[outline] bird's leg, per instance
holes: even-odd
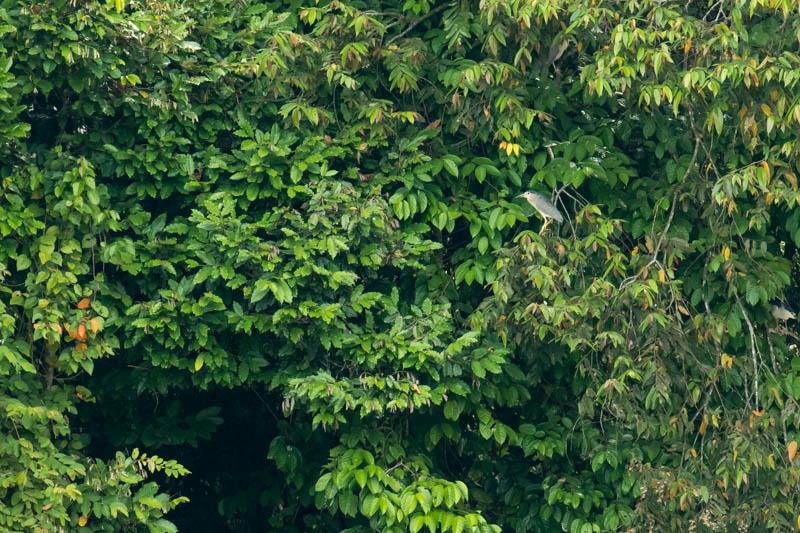
[[[539,236],[540,234],[541,236],[546,229],[552,219],[551,219],[548,217],[547,216],[544,220],[543,226],[541,228],[539,232]]]

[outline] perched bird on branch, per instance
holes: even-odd
[[[563,216],[551,201],[542,194],[532,191],[528,191],[519,195],[527,200],[530,205],[543,217],[544,223],[539,233],[543,233],[550,221],[554,219],[559,223],[563,223]]]
[[[792,320],[796,318],[796,311],[785,303],[780,301],[775,301],[777,302],[773,302],[771,312],[774,318],[780,321],[784,321]]]

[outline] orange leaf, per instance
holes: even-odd
[[[99,329],[97,320],[93,318],[93,319],[90,320],[90,327],[92,331],[92,332],[96,334],[98,330]]]
[[[702,435],[705,434],[708,425],[707,420],[707,418],[704,414],[704,416],[699,429],[699,433]]]
[[[38,329],[41,325],[38,323],[34,323],[33,326],[34,329]]]
[[[766,175],[766,180],[769,185],[770,179],[770,167],[768,163],[766,161],[762,160],[761,164],[765,171]]]
[[[84,342],[86,339],[86,327],[82,324],[81,323],[78,327],[76,335],[76,339],[80,341],[80,342]]]
[[[782,402],[778,393],[778,392],[775,387],[771,387],[770,389],[773,393],[775,397],[776,401],[780,408],[781,406],[782,408]]]
[[[795,457],[797,452],[798,444],[796,441],[793,441],[788,444],[787,450],[788,448],[788,457],[791,462]]]
[[[84,309],[88,308],[90,304],[90,300],[87,298],[83,298],[78,302],[77,307],[79,309]]]

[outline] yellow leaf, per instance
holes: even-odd
[[[729,259],[731,252],[730,248],[727,246],[726,245],[723,249],[723,256],[726,261]]]
[[[88,517],[87,515],[83,515],[79,517],[78,521],[78,525],[82,527],[86,525],[88,522]]]
[[[508,157],[509,156],[510,156],[513,150],[514,144],[512,143],[507,143],[505,149]]]
[[[683,306],[679,304],[677,307],[678,311],[683,314],[688,316],[690,314],[688,310]]]
[[[786,170],[784,174],[787,180],[792,186],[795,190],[798,186],[798,181],[796,175],[792,172],[788,170]]]
[[[799,514],[797,520],[798,528],[800,531],[800,516]]]
[[[797,448],[798,446],[797,441],[793,441],[789,443],[787,448],[789,460],[792,461],[795,457],[797,452]]]
[[[205,354],[200,354],[196,359],[194,365],[195,372],[196,371],[198,371],[203,367],[204,363]]]
[[[693,448],[692,447],[690,451],[692,455],[695,459],[697,457],[697,453],[695,449]]]
[[[761,164],[765,171],[766,175],[766,180],[769,185],[771,175],[770,174],[770,167],[768,163],[764,160],[762,160]]]
[[[639,247],[637,246],[635,246],[631,252],[631,257],[633,257],[637,255],[639,251]]]
[[[707,417],[705,414],[704,416],[700,426],[699,431],[700,435],[704,435],[707,429],[708,424],[707,421]]]
[[[768,117],[772,116],[772,111],[770,107],[765,104],[761,104],[761,109],[766,116]]]
[[[775,387],[771,387],[771,389],[770,389],[773,393],[775,397],[776,401],[776,403],[780,406],[778,407],[782,407],[782,402],[779,396],[778,392]]]
[[[768,457],[768,462],[771,468],[773,469],[775,468],[775,464],[774,455],[772,454],[771,453]]]
[[[658,277],[660,282],[663,283],[666,281],[665,274],[663,270],[659,269],[658,273]]]
[[[733,360],[733,358],[729,355],[725,353],[724,352],[721,356],[721,365],[724,369],[725,367],[729,369],[732,368]]]

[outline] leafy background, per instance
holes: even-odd
[[[800,375],[796,329],[771,318],[770,300],[797,301],[800,218],[797,173],[800,61],[800,6],[793,0],[708,1],[510,0],[265,2],[253,0],[0,1],[0,409],[0,529],[4,531],[474,531],[789,531],[799,526],[797,442]],[[550,195],[567,220],[541,231],[540,217],[517,195],[530,189]]]

